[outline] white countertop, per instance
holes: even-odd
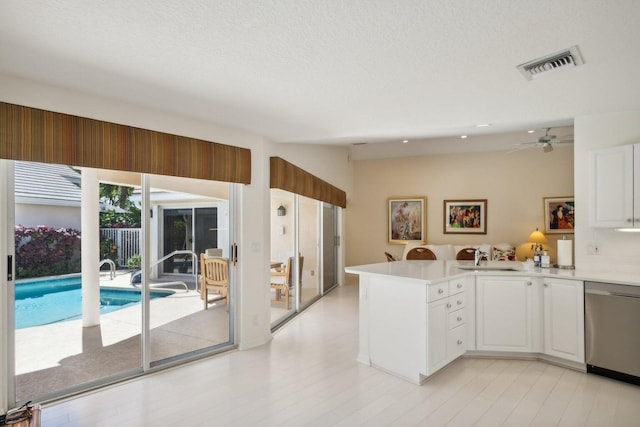
[[[500,263],[511,263],[515,270],[471,270],[457,268],[461,263],[469,265],[470,261],[457,261],[439,260],[433,261],[405,260],[346,267],[344,272],[357,275],[390,276],[419,280],[427,284],[437,283],[446,280],[467,275],[508,275],[512,276],[519,275],[551,277],[629,285],[640,286],[640,275],[631,273],[602,272],[573,269],[539,268],[527,269],[524,263],[515,261],[500,261]]]

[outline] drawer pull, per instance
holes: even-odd
[[[458,322],[462,321],[462,317],[458,316],[457,319],[457,321],[460,321]]]
[[[444,291],[441,287],[439,290],[438,288],[438,294],[440,294],[444,293]]]
[[[461,300],[457,300],[457,305],[461,305],[462,303],[462,301]]]
[[[451,308],[453,306],[449,303],[447,303],[446,307],[449,308]]]
[[[457,342],[458,345],[461,345],[462,344],[462,340],[458,339]]]
[[[458,289],[462,288],[462,284],[458,283],[457,286]]]

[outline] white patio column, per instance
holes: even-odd
[[[84,168],[81,171],[81,243],[82,293],[82,311],[83,327],[95,326],[100,324],[100,306],[99,239],[99,184],[96,170]]]

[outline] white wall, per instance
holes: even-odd
[[[640,110],[631,112],[610,113],[578,117],[575,120],[575,176],[576,212],[584,212],[576,217],[575,257],[576,267],[587,270],[614,271],[640,273],[640,234],[617,232],[611,229],[595,228],[589,227],[588,221],[589,165],[589,150],[640,143]],[[599,255],[591,255],[586,252],[589,245],[597,245],[599,249]]]
[[[271,200],[270,211],[271,223],[270,227],[271,231],[271,261],[277,261],[286,262],[287,258],[294,255],[294,215],[294,194],[278,189],[271,189]],[[281,204],[286,210],[286,216],[279,216],[275,213]],[[280,234],[279,230],[284,233]]]
[[[81,216],[80,207],[60,206],[15,203],[15,212],[17,225],[32,227],[40,225],[46,225],[55,228],[70,228],[80,230],[81,222]]]

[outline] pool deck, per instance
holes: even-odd
[[[99,326],[83,327],[80,319],[15,330],[16,392],[17,400],[29,398],[141,367],[140,357],[141,305],[137,304],[109,313],[101,314]],[[229,313],[224,300],[210,304],[208,310],[203,310],[203,304],[198,291],[177,288],[172,296],[151,300],[150,320],[151,360],[159,360],[229,341]],[[135,289],[129,282],[129,274],[122,274],[111,280],[108,275],[101,278],[101,286]]]

